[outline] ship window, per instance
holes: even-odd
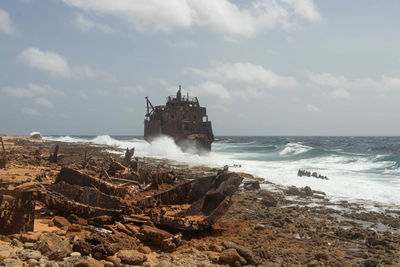
[[[207,122],[208,121],[208,117],[207,116],[203,116],[203,122]]]

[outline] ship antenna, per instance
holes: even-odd
[[[179,85],[179,89],[177,93],[177,99],[180,100],[181,100],[181,85]]]

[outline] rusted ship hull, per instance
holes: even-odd
[[[159,192],[152,190],[141,190],[137,186],[137,191],[127,189],[126,185],[120,186],[98,179],[68,168],[63,168],[58,176],[55,183],[48,186],[46,190],[41,193],[40,200],[47,206],[65,214],[73,213],[79,216],[87,218],[103,215],[107,215],[117,218],[124,215],[137,216],[141,218],[147,218],[156,225],[162,225],[182,230],[196,231],[211,227],[228,209],[232,203],[232,196],[242,181],[242,177],[234,173],[221,173],[217,175],[203,177],[172,186],[169,190]],[[161,171],[160,175],[165,176],[171,173]],[[168,182],[167,179],[155,179],[159,182]]]
[[[172,137],[177,145],[181,147],[185,151],[197,153],[207,152],[211,151],[211,145],[214,140],[211,123],[208,119],[205,107],[201,107],[197,98],[185,97],[181,95],[181,89],[179,88],[177,95],[168,97],[166,105],[153,106],[147,98],[147,109],[146,118],[144,122],[144,137],[146,141],[151,142],[156,138],[163,135]]]

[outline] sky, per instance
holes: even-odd
[[[201,105],[206,107],[215,135],[393,135],[400,136],[400,37],[399,33],[400,23],[400,1],[342,0],[328,1],[316,0],[66,0],[0,0],[0,134],[27,134],[34,130],[46,135],[143,135],[146,96],[156,105],[164,104],[168,95],[175,94],[180,84],[184,92],[198,97]]]

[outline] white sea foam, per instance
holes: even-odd
[[[307,152],[308,151],[312,149],[311,147],[296,143],[288,143],[283,150],[278,153],[281,155],[296,155]]]
[[[207,155],[200,156],[183,152],[170,137],[161,137],[150,144],[141,139],[117,140],[105,134],[91,139],[77,138],[68,136],[60,137],[45,137],[45,139],[68,142],[83,142],[101,145],[109,145],[124,149],[135,147],[135,154],[144,157],[166,158],[175,161],[185,163],[191,166],[200,165],[215,167],[221,167],[225,165],[233,166],[238,163],[241,167],[230,167],[234,171],[247,172],[266,179],[274,183],[286,186],[296,185],[300,187],[309,186],[313,189],[326,192],[329,196],[335,199],[359,200],[398,205],[400,204],[400,183],[398,177],[392,174],[390,169],[394,163],[389,161],[378,161],[373,157],[362,157],[354,155],[333,155],[307,159],[287,160],[287,156],[303,154],[313,148],[297,143],[288,143],[280,152],[275,159],[270,161],[254,160],[249,160],[252,156],[261,155],[256,153],[220,152],[224,146],[234,147],[237,143],[218,143],[212,146],[218,146],[218,152],[212,152]],[[329,180],[324,180],[307,177],[298,177],[296,172],[300,169],[307,169],[328,176]],[[373,172],[377,169],[388,171]]]

